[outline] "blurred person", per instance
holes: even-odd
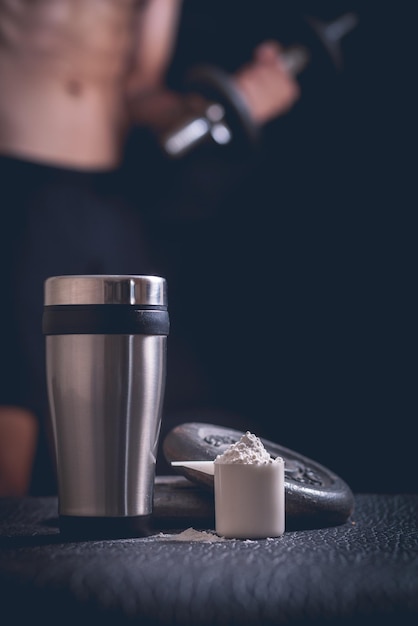
[[[8,223],[1,233],[1,266],[7,269],[2,296],[0,447],[0,494],[17,495],[40,489],[47,493],[56,487],[50,459],[44,365],[44,351],[41,324],[44,280],[50,275],[80,273],[138,273],[150,271],[137,213],[122,196],[118,179],[118,167],[129,122],[126,107],[127,84],[136,70],[132,53],[142,27],[143,8],[136,2],[48,1],[0,0],[0,163],[3,211],[8,213]],[[156,0],[155,4],[177,12],[176,3]]]
[[[164,78],[173,50],[181,9],[180,0],[123,0],[0,0],[0,171],[2,183],[1,207],[9,218],[1,230],[0,261],[4,271],[2,290],[2,321],[0,342],[0,495],[47,495],[56,492],[55,475],[51,453],[44,365],[44,340],[41,330],[44,282],[47,277],[61,274],[128,273],[156,273],[159,267],[149,243],[139,208],[125,192],[121,168],[126,140],[134,123],[149,124],[145,106],[152,96],[177,106],[177,96],[164,88]],[[266,43],[256,51],[254,62],[237,74],[236,80],[258,122],[287,111],[298,98],[298,87],[277,58],[277,44]],[[262,100],[263,84],[268,92],[268,99]],[[276,79],[274,93],[271,88],[273,75]],[[255,80],[261,89],[254,89]]]

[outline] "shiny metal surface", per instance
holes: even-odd
[[[46,280],[44,290],[44,302],[45,306],[57,305],[122,304],[167,306],[167,292],[165,279],[159,276],[123,275],[84,275],[82,276],[63,276],[51,277]]]
[[[46,337],[48,390],[57,459],[60,515],[81,516],[125,516],[148,515],[152,512],[152,504],[156,457],[162,410],[166,369],[166,336],[128,335],[54,335]],[[61,296],[52,300],[61,302],[65,299]]]

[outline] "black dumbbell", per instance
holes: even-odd
[[[209,140],[221,145],[229,144],[234,137],[239,137],[251,145],[257,144],[259,138],[260,128],[254,121],[244,99],[234,85],[229,75],[220,68],[209,65],[193,68],[188,74],[185,81],[185,90],[203,96],[205,103],[200,113],[181,121],[158,139],[164,153],[173,158],[181,157],[203,142]],[[284,51],[281,56],[289,70],[295,77],[309,65],[331,67],[333,72],[340,72],[343,64],[341,40],[358,25],[358,15],[350,11],[329,22],[325,22],[310,16],[304,18],[306,43],[293,45]]]

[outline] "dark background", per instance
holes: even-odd
[[[231,73],[249,58],[255,43],[272,37],[286,44],[307,39],[307,29],[300,15],[313,14],[327,21],[346,10],[356,10],[360,25],[343,43],[344,67],[338,75],[324,62],[300,76],[301,98],[292,112],[264,127],[259,148],[254,153],[242,143],[223,148],[205,146],[176,164],[160,163],[139,191],[146,194],[149,225],[159,257],[158,270],[168,278],[171,325],[164,434],[178,421],[207,421],[245,428],[313,458],[339,473],[355,491],[393,492],[416,491],[414,423],[417,416],[413,304],[416,274],[410,151],[413,123],[410,104],[411,85],[406,28],[409,15],[366,3],[333,2],[292,4],[290,9],[277,2],[242,3],[186,0],[176,53],[169,75],[171,86],[182,90],[184,76],[191,65],[210,62]],[[133,169],[154,163],[151,148],[142,159],[134,149],[127,159]]]

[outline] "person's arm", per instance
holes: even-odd
[[[38,424],[34,415],[29,411],[23,408],[11,406],[1,406],[0,411],[0,497],[11,496],[25,496],[29,490],[38,432]]]
[[[282,49],[280,43],[273,41],[265,41],[255,48],[252,59],[229,77],[232,85],[247,106],[248,112],[255,126],[261,126],[290,111],[300,96],[300,89],[296,78],[290,73],[280,55]],[[160,71],[153,73],[160,79],[153,83],[149,80],[146,84],[137,82],[136,88],[130,90],[129,108],[132,119],[135,123],[148,128],[158,136],[168,134],[182,126],[186,122],[205,114],[207,102],[203,96],[194,92],[184,94],[171,91],[165,86],[163,68],[160,63]],[[148,54],[151,65],[152,55]]]
[[[134,37],[131,66],[126,86],[126,95],[128,99],[128,105],[130,99],[137,99],[164,88],[167,70],[171,61],[177,38],[179,22],[181,18],[182,0],[151,0],[136,14],[136,20],[133,26]]]

